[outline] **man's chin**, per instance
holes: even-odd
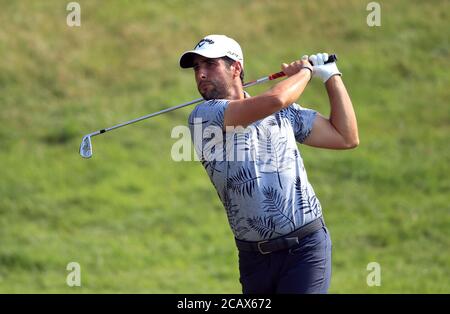
[[[208,95],[206,95],[202,94],[203,99],[205,100],[209,100],[214,99],[212,98]]]
[[[201,93],[200,91],[200,93],[205,100],[217,99],[218,98],[214,96],[216,96],[216,93]]]
[[[212,89],[200,90],[199,88],[199,93],[202,95],[203,99],[207,100],[216,99],[223,99],[227,96],[223,95],[225,94],[220,92],[216,89]]]

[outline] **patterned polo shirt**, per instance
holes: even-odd
[[[199,103],[191,113],[188,121],[195,150],[213,185],[225,209],[232,232],[237,239],[249,241],[260,241],[278,237],[287,234],[321,216],[322,212],[321,205],[309,181],[297,143],[302,143],[310,133],[317,113],[313,110],[304,108],[295,103],[284,109],[254,123],[245,128],[224,131],[224,112],[230,100],[216,99]]]

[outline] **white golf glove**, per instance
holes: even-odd
[[[324,83],[330,78],[335,75],[341,75],[343,74],[339,71],[335,62],[325,64],[325,63],[328,59],[328,54],[326,53],[317,53],[319,54],[312,55],[308,58],[311,63],[312,63],[313,67],[313,76],[319,77]],[[309,56],[303,56],[304,57],[302,58],[307,57]]]

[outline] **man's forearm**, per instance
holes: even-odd
[[[312,67],[307,60],[303,60],[293,62],[289,65],[283,66],[283,70],[289,77],[276,85],[268,91],[258,96],[234,100],[230,101],[224,113],[224,126],[241,126],[245,127],[254,122],[264,118],[287,107],[297,100],[304,90],[310,79],[312,70],[308,69],[304,69],[304,67]]]
[[[356,117],[351,100],[348,94],[344,84],[340,76],[338,75],[334,75],[325,83],[330,102],[331,109],[330,118],[330,122],[341,135],[346,143],[351,146],[355,146],[359,144],[359,140]]]
[[[307,69],[302,69],[297,73],[280,82],[268,91],[268,94],[274,94],[279,95],[282,101],[280,102],[283,104],[281,109],[287,107],[297,100],[303,92],[306,86],[311,78],[312,72]]]

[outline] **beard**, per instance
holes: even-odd
[[[202,88],[201,89],[198,85],[198,90],[199,92],[205,100],[218,99],[225,99],[229,96],[228,92],[229,88],[228,84],[224,81],[209,80],[205,82],[207,82],[207,86]]]

